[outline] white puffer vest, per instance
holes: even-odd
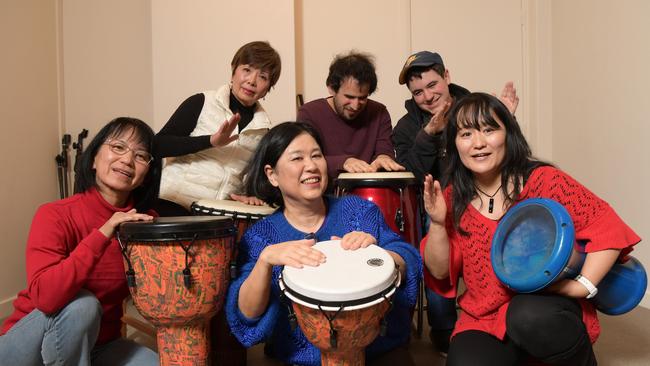
[[[160,192],[161,198],[175,202],[189,209],[192,202],[202,199],[230,199],[229,194],[238,192],[241,187],[240,174],[252,155],[260,140],[272,126],[270,118],[258,102],[253,118],[249,124],[240,132],[237,127],[232,134],[239,134],[239,139],[225,146],[209,148],[196,153],[174,158],[167,158],[162,173]],[[225,121],[231,118],[233,114],[229,107],[230,90],[229,85],[224,85],[216,91],[204,91],[205,101],[197,122],[196,128],[191,132],[190,136],[213,135]]]

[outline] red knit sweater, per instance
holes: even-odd
[[[103,313],[97,345],[120,337],[120,319],[122,315],[122,301],[128,294],[120,247],[115,238],[107,239],[98,229],[117,211],[126,212],[132,208],[131,204],[123,208],[114,207],[104,200],[94,188],[86,192],[65,199],[42,205],[33,218],[26,249],[27,288],[17,294],[17,298],[13,303],[15,310],[7,319],[0,330],[0,335],[5,333],[18,321],[33,310],[38,309],[46,314],[54,314],[66,306],[82,288],[92,292],[102,305]]]
[[[447,228],[450,244],[450,275],[448,279],[437,280],[425,269],[424,278],[427,286],[442,295],[448,297],[456,297],[458,279],[461,274],[467,288],[458,301],[462,311],[455,327],[453,335],[468,330],[479,330],[503,339],[506,332],[506,314],[507,308],[514,293],[500,282],[492,269],[490,255],[492,237],[499,223],[483,216],[470,204],[461,218],[460,226],[470,234],[466,236],[460,235],[453,227],[452,222],[451,186],[445,190],[445,197],[448,209],[447,218]],[[586,252],[592,252],[612,248],[624,249],[621,256],[631,252],[631,246],[639,242],[640,238],[625,224],[608,204],[565,173],[553,167],[541,167],[534,170],[522,190],[521,200],[531,198],[548,198],[557,201],[567,209],[574,222],[576,240],[586,240]],[[600,332],[600,328],[595,309],[590,301],[580,300],[583,313],[583,319],[592,342],[596,340]],[[424,256],[426,236],[421,243],[421,252]]]

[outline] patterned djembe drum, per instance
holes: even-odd
[[[168,217],[156,219],[152,222],[133,222],[120,224],[118,238],[122,249],[128,282],[134,304],[140,314],[157,328],[157,343],[161,365],[207,365],[209,352],[208,331],[209,320],[222,307],[229,281],[229,265],[235,241],[235,230],[231,219],[223,217]]]
[[[326,255],[328,261],[316,267],[305,266],[301,269],[285,266],[280,277],[280,287],[284,295],[291,300],[298,324],[309,341],[321,350],[321,365],[365,365],[365,348],[379,335],[384,323],[384,318],[391,305],[391,297],[399,285],[400,279],[399,273],[391,256],[383,249],[375,245],[353,251],[341,249],[339,240],[318,242],[314,247]]]

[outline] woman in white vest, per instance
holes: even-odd
[[[188,214],[188,210],[192,202],[202,199],[232,199],[250,204],[263,204],[259,199],[235,194],[240,188],[242,170],[262,137],[273,126],[267,114],[258,101],[275,85],[279,78],[281,70],[280,55],[266,42],[256,41],[245,44],[237,51],[231,62],[232,74],[230,83],[222,86],[217,91],[207,91],[193,95],[183,102],[156,136],[155,157],[168,158],[162,173],[160,195],[161,200],[155,209],[163,216]]]

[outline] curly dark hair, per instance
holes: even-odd
[[[333,90],[337,92],[346,79],[351,77],[357,80],[360,86],[368,85],[370,95],[377,89],[377,78],[372,55],[352,51],[344,55],[337,55],[330,65],[326,85]]]

